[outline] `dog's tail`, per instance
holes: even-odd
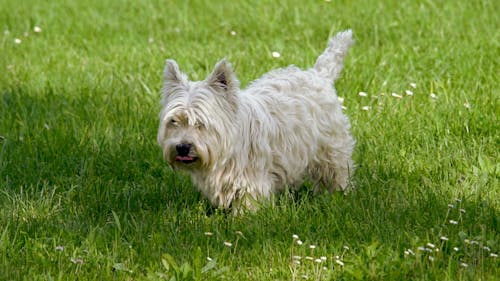
[[[350,46],[354,43],[352,36],[352,32],[350,29],[345,31],[337,33],[334,37],[330,39],[329,44],[327,48],[318,58],[313,68],[324,78],[331,80],[332,82],[336,81],[339,77],[344,65],[344,59]]]

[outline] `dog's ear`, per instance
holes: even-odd
[[[164,79],[165,85],[169,84],[171,85],[182,84],[184,83],[186,79],[184,74],[179,70],[179,66],[178,65],[175,61],[171,59],[167,59],[165,68],[164,73]]]
[[[224,91],[229,92],[235,90],[239,87],[239,82],[236,77],[230,63],[225,59],[220,60],[215,66],[213,71],[206,80],[211,87],[223,89]]]

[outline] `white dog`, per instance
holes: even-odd
[[[174,60],[167,60],[164,79],[162,106],[158,136],[158,142],[163,150],[164,157],[172,167],[187,171],[198,188],[214,205],[222,208],[239,207],[254,209],[258,200],[283,190],[288,186],[299,186],[304,179],[310,179],[319,187],[325,187],[330,191],[347,189],[354,165],[351,158],[355,142],[349,131],[350,127],[348,119],[342,112],[342,108],[332,84],[340,76],[346,54],[353,42],[351,30],[338,33],[331,41],[328,47],[317,60],[313,68],[302,70],[294,66],[272,71],[252,83],[245,90],[240,90],[238,81],[229,63],[225,60],[218,62],[209,77],[202,81],[189,81],[186,75],[182,73]]]

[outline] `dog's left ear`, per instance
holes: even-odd
[[[222,89],[227,92],[235,90],[239,87],[239,82],[236,77],[230,63],[225,59],[220,60],[215,66],[213,72],[209,76],[206,81],[211,87],[218,88]]]
[[[169,59],[167,59],[166,62],[164,73],[164,81],[165,83],[176,84],[180,84],[184,82],[185,78],[181,71],[180,72],[179,67],[175,60]]]

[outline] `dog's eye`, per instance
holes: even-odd
[[[205,125],[202,123],[198,121],[195,123],[195,127],[199,129],[201,129],[205,128]]]
[[[178,126],[178,124],[179,124],[177,120],[173,119],[170,119],[169,124],[169,125],[174,126]]]

